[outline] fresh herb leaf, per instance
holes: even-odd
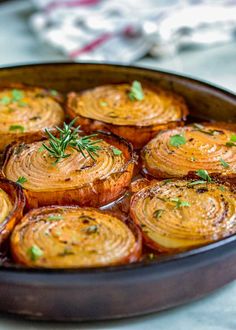
[[[18,102],[16,101],[20,101],[24,96],[24,93],[22,91],[15,89],[12,90],[12,95],[13,101]]]
[[[42,144],[41,146],[38,150],[38,152],[42,152],[46,149],[45,148]]]
[[[112,151],[115,156],[123,154],[122,153],[122,151],[118,149],[113,147],[112,150]]]
[[[12,125],[9,127],[9,131],[19,131],[23,133],[24,131],[24,127],[20,125]]]
[[[100,100],[100,105],[103,107],[105,107],[109,104],[107,102],[101,101]]]
[[[85,228],[82,229],[82,231],[84,231],[89,234],[96,233],[98,232],[99,226],[97,225],[92,225],[90,226],[89,226]]]
[[[220,164],[225,168],[229,168],[230,165],[224,160],[225,159],[220,158]]]
[[[204,180],[198,180],[190,182],[186,185],[190,187],[191,186],[197,185],[200,184],[205,184],[208,182]]]
[[[221,132],[217,130],[207,129],[209,130],[205,129],[205,127],[203,125],[196,123],[194,124],[193,125],[194,128],[202,133],[214,136],[215,135],[221,134],[219,133]]]
[[[199,170],[197,170],[196,173],[197,176],[208,182],[211,182],[212,180],[212,179],[208,173],[207,170],[201,169]]]
[[[180,147],[178,146],[182,145],[186,144],[186,138],[182,135],[176,134],[178,135],[174,135],[170,137],[170,145],[176,147]]]
[[[28,249],[28,253],[30,257],[31,260],[34,261],[35,261],[42,256],[43,256],[43,251],[36,245],[34,245]]]
[[[226,143],[226,146],[230,147],[235,146],[236,146],[236,136],[234,133],[232,136],[231,134],[230,141]]]
[[[0,99],[1,104],[5,105],[9,105],[11,101],[10,97],[6,96],[2,97],[1,101]]]
[[[27,179],[25,177],[21,176],[17,179],[16,183],[21,184],[19,185],[23,185],[26,181],[27,183]]]
[[[48,216],[47,220],[53,220],[51,221],[58,220],[62,220],[63,219],[62,215],[51,215],[49,216]]]
[[[159,209],[155,211],[154,210],[153,216],[158,219],[159,218],[160,218],[164,210],[163,209]]]
[[[78,152],[82,154],[84,158],[88,158],[84,151],[86,151],[89,156],[94,160],[98,156],[97,151],[101,150],[101,147],[97,144],[103,140],[95,140],[91,139],[97,136],[97,134],[92,134],[87,136],[79,137],[80,127],[74,128],[73,125],[77,119],[77,117],[68,124],[64,123],[63,129],[56,127],[57,131],[60,133],[59,138],[55,137],[48,129],[44,129],[49,138],[49,146],[44,143],[42,145],[48,152],[51,157],[55,158],[55,164],[62,159],[70,156],[71,154],[66,153],[66,149],[70,146]]]
[[[223,192],[225,191],[225,187],[223,186],[219,186],[219,190]]]
[[[128,95],[131,101],[136,101],[134,100],[141,101],[144,99],[144,94],[141,83],[138,81],[134,81],[132,84],[131,89]]]
[[[58,91],[57,91],[53,89],[51,89],[50,92],[51,95],[54,96],[58,96]]]
[[[184,207],[190,207],[190,203],[186,201],[184,201],[178,198],[171,198],[170,201],[174,203],[175,203],[175,207],[177,208]]]
[[[166,179],[162,181],[162,185],[165,185],[173,181],[172,179]]]

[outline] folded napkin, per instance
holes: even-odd
[[[167,56],[176,52],[184,47],[201,46],[209,46],[219,43],[228,42],[236,36],[236,1],[167,1],[147,0],[143,1],[133,0],[62,0],[58,1],[42,0],[32,0],[37,9],[30,19],[31,26],[40,39],[63,52],[70,59],[76,61],[88,61],[130,63],[149,53],[152,56]]]

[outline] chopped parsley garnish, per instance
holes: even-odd
[[[217,130],[207,129],[209,130],[205,129],[205,127],[203,125],[196,123],[194,124],[193,125],[194,128],[202,133],[214,136],[215,135],[221,134],[219,133],[221,132]]]
[[[182,145],[186,144],[186,138],[182,135],[176,134],[178,135],[174,135],[170,137],[170,145],[176,147],[180,147],[178,146]]]
[[[101,101],[100,102],[100,106],[104,107],[108,105],[107,102]]]
[[[122,153],[122,151],[118,149],[113,147],[112,150],[112,151],[115,156],[123,154]]]
[[[225,187],[223,186],[219,186],[219,190],[223,192],[225,191]]]
[[[58,220],[62,220],[63,219],[62,215],[51,215],[49,216],[48,216],[47,220],[53,220],[51,221]]]
[[[225,159],[220,158],[220,164],[225,168],[229,168],[230,165],[224,160]]]
[[[28,249],[28,253],[31,260],[34,261],[35,261],[43,255],[43,252],[38,246],[34,245]]]
[[[230,141],[226,143],[226,146],[230,147],[235,146],[236,146],[236,136],[234,133],[232,136],[231,134]]]
[[[199,170],[197,170],[196,173],[197,176],[208,182],[211,182],[212,180],[210,176],[207,171],[208,170],[201,169]]]
[[[22,91],[15,89],[13,89],[12,92],[12,100],[15,102],[19,101],[24,97],[24,93]]]
[[[83,229],[82,230],[89,234],[96,233],[98,232],[99,226],[97,225],[92,225],[90,226],[89,226]]]
[[[58,92],[56,90],[52,89],[51,88],[50,93],[52,96],[58,96]]]
[[[154,210],[153,216],[158,219],[159,218],[160,218],[164,210],[163,209],[159,209],[155,211]]]
[[[132,84],[130,91],[128,95],[130,100],[133,101],[137,100],[138,101],[142,101],[144,98],[144,94],[141,83],[138,81],[134,81]]]
[[[201,169],[195,172],[196,175],[202,179],[203,180],[196,180],[191,182],[187,184],[188,187],[200,184],[204,184],[210,182],[212,182],[212,179],[208,173],[207,170]]]
[[[174,203],[175,203],[175,208],[185,207],[189,207],[190,205],[190,203],[186,201],[184,201],[178,198],[171,198],[170,201]]]
[[[24,131],[24,127],[20,125],[12,125],[9,127],[9,131],[19,131],[23,133]]]
[[[21,176],[17,179],[16,183],[20,184],[21,185],[25,183],[26,181],[27,183],[27,179],[25,177]]]
[[[10,104],[11,100],[10,98],[11,97],[5,96],[0,100],[1,104],[6,105]]]
[[[165,185],[173,181],[172,179],[166,179],[162,181],[162,185]]]

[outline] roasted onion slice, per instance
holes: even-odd
[[[132,197],[130,210],[132,219],[141,228],[143,236],[147,245],[159,251],[171,253],[187,250],[219,240],[236,232],[236,193],[227,186],[219,183],[209,183],[192,185],[192,181],[180,180],[169,182],[163,181],[147,187],[138,192]]]
[[[135,160],[131,145],[125,140],[116,136],[111,133],[99,133],[95,139],[103,139],[97,145],[102,149],[97,152],[98,156],[93,159],[85,152],[85,157],[70,146],[67,151],[70,156],[61,160],[55,164],[55,160],[51,156],[42,146],[42,141],[24,145],[20,144],[10,148],[6,156],[2,171],[4,176],[13,181],[16,181],[23,177],[23,181],[22,185],[26,194],[28,207],[30,208],[48,205],[69,205],[92,206],[99,206],[104,205],[116,199],[125,193],[130,184],[133,172]]]
[[[78,268],[108,266],[116,265],[133,262],[139,259],[141,252],[141,238],[139,232],[133,233],[126,224],[112,215],[99,210],[90,208],[68,207],[47,207],[31,210],[16,227],[11,238],[11,248],[12,254],[15,260],[20,263],[30,267],[59,268]]]
[[[212,175],[220,177],[223,179],[232,179],[236,177],[236,143],[232,140],[236,141],[236,137],[234,132],[225,129],[207,125],[195,124],[195,125],[183,127],[165,131],[160,133],[145,146],[142,151],[143,171],[157,178],[185,177],[191,172],[203,169]]]
[[[5,179],[0,179],[0,244],[6,239],[11,232],[16,223],[22,218],[23,211],[25,203],[25,197],[23,193],[22,188],[18,185]]]
[[[67,100],[67,112],[71,118],[77,117],[77,124],[81,126],[85,131],[102,130],[110,131],[129,140],[133,144],[135,148],[140,148],[146,144],[158,131],[168,128],[173,128],[182,124],[188,112],[187,107],[182,97],[156,87],[143,87],[144,98],[141,100],[134,100],[129,98],[129,93],[131,86],[128,84],[119,84],[117,85],[106,85],[87,90],[80,93],[69,93]]]
[[[60,126],[64,120],[64,113],[60,103],[61,99],[56,91],[45,90],[40,88],[28,87],[21,85],[10,88],[0,88],[0,151],[2,151],[6,146],[14,141],[19,141],[30,142],[38,140],[42,138],[42,134],[45,128],[51,128],[55,126]]]

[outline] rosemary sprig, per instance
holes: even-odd
[[[42,145],[48,152],[51,157],[55,158],[55,163],[59,162],[61,159],[69,157],[72,154],[65,152],[69,146],[82,154],[84,158],[88,158],[85,152],[94,160],[98,156],[97,152],[102,148],[97,144],[102,141],[101,139],[97,140],[90,139],[98,135],[96,134],[92,134],[87,136],[79,137],[80,130],[80,126],[74,129],[73,125],[76,120],[76,118],[68,124],[64,123],[63,129],[56,127],[57,131],[60,133],[58,138],[51,133],[48,129],[44,129],[49,138],[49,146],[44,143]]]

